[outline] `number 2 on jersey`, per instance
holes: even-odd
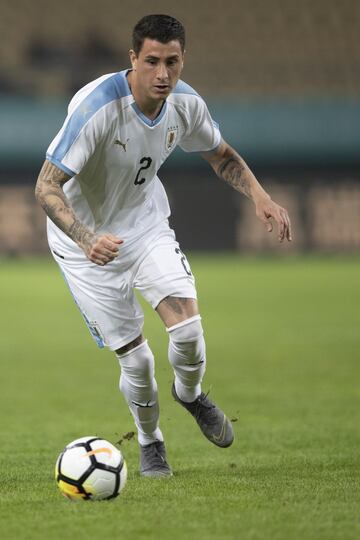
[[[141,171],[145,170],[149,168],[152,162],[152,158],[150,157],[144,157],[140,159],[140,164],[142,165],[139,169],[136,176],[134,183],[136,185],[140,185],[144,183],[146,179],[145,177],[140,179],[139,178]]]

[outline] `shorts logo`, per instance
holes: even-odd
[[[85,320],[90,331],[93,337],[100,348],[103,348],[105,344],[105,339],[103,335],[97,322],[95,321],[89,321],[85,316]]]
[[[166,141],[166,150],[168,150],[172,149],[174,145],[177,138],[178,128],[178,126],[169,126],[167,130]]]

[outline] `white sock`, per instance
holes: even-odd
[[[168,353],[170,362],[173,367],[175,376],[175,389],[178,396],[182,401],[191,402],[195,400],[201,393],[201,382],[205,371],[206,363],[205,344],[200,314],[186,320],[167,329],[170,339]]]
[[[123,355],[117,354],[121,369],[120,385],[120,389],[125,397],[135,421],[138,432],[138,440],[141,445],[146,445],[154,442],[158,440],[163,442],[163,436],[158,426],[159,420],[159,409],[157,389],[157,385],[154,375],[154,357],[146,340],[138,346]]]

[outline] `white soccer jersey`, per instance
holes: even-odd
[[[213,121],[203,99],[186,83],[179,81],[165,102],[159,116],[152,122],[138,108],[132,95],[126,77],[128,69],[118,73],[105,75],[88,84],[77,93],[69,104],[68,115],[62,128],[48,148],[47,159],[73,177],[64,185],[64,190],[77,216],[83,223],[96,232],[110,232],[122,238],[128,245],[171,214],[166,193],[157,175],[157,170],[178,145],[185,151],[210,151],[220,144],[221,136],[217,125]],[[50,235],[68,242],[68,238],[51,221],[48,226]]]

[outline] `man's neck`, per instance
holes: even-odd
[[[130,89],[135,100],[136,104],[142,113],[150,120],[155,120],[159,114],[164,104],[164,100],[152,100],[143,96],[136,83],[136,78],[131,70],[127,75],[127,78]]]

